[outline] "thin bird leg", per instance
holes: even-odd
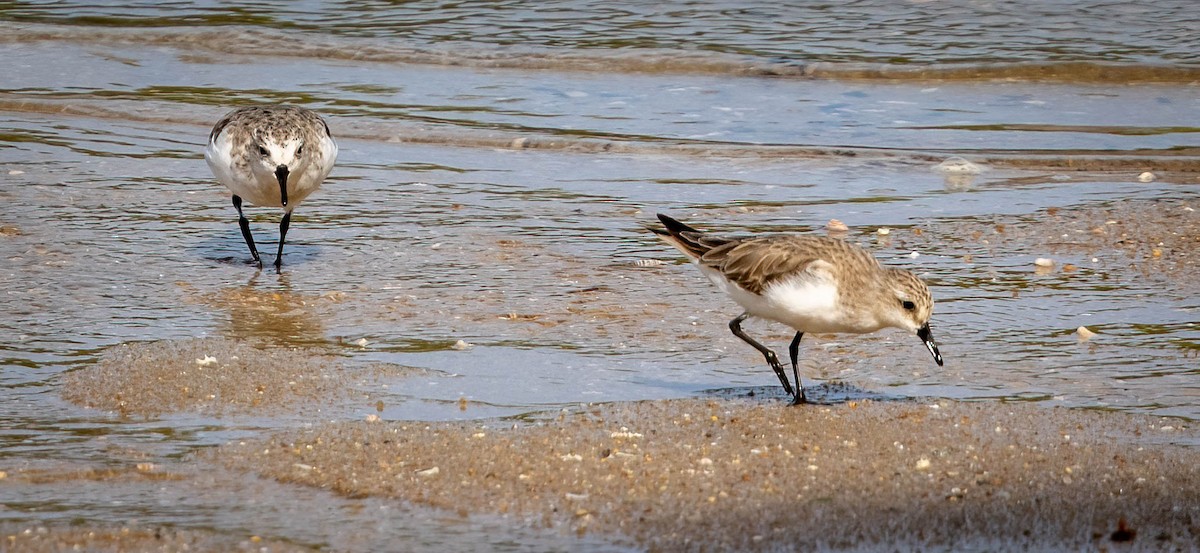
[[[797,393],[794,396],[793,405],[806,403],[806,399],[802,383],[798,373],[798,349],[803,333],[798,331],[789,345],[789,351],[793,374],[796,384]]]
[[[274,264],[277,270],[279,270],[281,266],[281,261],[285,238],[287,232],[290,224],[290,219],[292,212],[290,209],[286,211],[280,224],[280,233],[277,256]]]
[[[742,331],[740,324],[750,316],[748,312],[746,312],[729,322],[729,327],[733,334],[752,346],[762,353],[778,377],[786,392],[790,395],[795,395],[783,368],[774,352],[765,346],[755,340]]]
[[[250,230],[248,219],[244,215],[242,209],[242,199],[237,195],[233,195],[232,200],[233,204],[239,215],[239,225],[245,241],[253,257],[259,268],[263,266]]]

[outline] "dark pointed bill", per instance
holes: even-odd
[[[933,338],[928,322],[917,330],[917,335],[924,343],[933,356],[938,366],[943,366],[943,359],[939,351],[938,347]]]
[[[281,202],[282,206],[286,207],[288,202],[287,193],[287,184],[289,172],[287,165],[278,165],[275,174],[280,185],[281,197]]]

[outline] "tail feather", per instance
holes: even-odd
[[[730,242],[730,240],[706,234],[664,214],[657,214],[658,219],[662,222],[665,228],[649,228],[655,234],[693,259],[699,259],[714,248]]]
[[[686,232],[699,233],[702,232],[681,222],[667,215],[659,213],[655,215],[664,225],[669,232],[673,234],[677,234],[681,232]]]

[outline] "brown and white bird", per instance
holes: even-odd
[[[929,289],[921,279],[905,269],[883,267],[866,249],[835,238],[797,235],[772,235],[740,239],[715,236],[695,229],[663,214],[657,214],[664,227],[650,230],[692,259],[707,278],[741,306],[745,311],[729,323],[732,333],[762,353],[795,403],[807,402],[798,372],[798,345],[804,333],[870,333],[886,327],[896,327],[913,333],[921,339],[940,367],[944,362],[928,326],[934,305]],[[775,352],[748,336],[741,328],[741,322],[753,316],[788,325],[797,332],[788,348],[796,387],[794,391]]]
[[[294,106],[279,105],[275,106],[252,106],[235,109],[219,120],[211,131],[205,154],[206,161],[219,182],[233,192],[233,204],[238,213],[241,232],[253,258],[261,269],[262,263],[249,227],[249,222],[242,212],[243,198],[256,206],[280,207],[284,210],[275,265],[277,270],[281,267],[283,247],[292,212],[298,204],[319,188],[332,169],[336,160],[338,148],[324,120],[312,110]]]

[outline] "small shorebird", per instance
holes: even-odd
[[[907,270],[883,267],[870,253],[860,247],[835,238],[813,236],[775,235],[742,239],[719,237],[702,232],[663,214],[657,214],[665,229],[649,229],[694,260],[705,276],[746,310],[728,324],[732,333],[762,353],[796,404],[807,402],[798,372],[798,345],[804,333],[870,333],[886,327],[896,327],[915,333],[924,343],[940,367],[944,362],[928,326],[934,302],[925,283]],[[748,336],[741,328],[741,322],[752,316],[785,324],[797,331],[788,349],[796,386],[794,393],[775,352]]]
[[[338,153],[338,148],[324,120],[314,112],[299,106],[254,106],[235,109],[219,120],[212,130],[204,157],[218,181],[233,192],[233,204],[238,213],[241,232],[254,260],[261,269],[262,263],[242,208],[243,198],[258,206],[280,207],[285,211],[282,219],[275,268],[280,269],[284,242],[293,209],[320,186],[332,169]]]

